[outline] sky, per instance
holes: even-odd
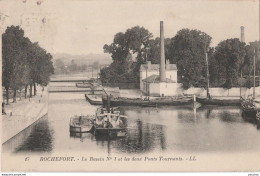
[[[33,42],[37,42],[49,52],[54,54],[61,53],[76,54],[76,55],[93,53],[98,54],[103,53],[103,45],[112,43],[115,34],[119,32],[124,32],[128,29],[137,25],[142,26],[150,31],[154,37],[159,37],[160,21],[164,21],[164,36],[170,38],[174,37],[178,31],[184,28],[197,29],[207,33],[212,37],[212,42],[211,46],[215,46],[221,41],[230,38],[240,38],[240,26],[245,26],[245,38],[246,42],[258,40],[259,36],[259,4],[258,0],[0,0],[0,14],[5,14],[6,16],[3,27],[11,25],[21,25],[25,31],[25,35],[30,38]]]

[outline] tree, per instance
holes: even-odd
[[[13,101],[16,102],[16,91],[20,89],[20,93],[25,87],[25,97],[26,99],[28,85],[30,85],[30,98],[32,95],[32,87],[34,84],[34,95],[36,95],[36,83],[38,84],[47,85],[49,78],[50,74],[54,72],[52,60],[51,62],[52,57],[50,54],[46,53],[46,51],[37,44],[39,43],[32,43],[29,38],[24,37],[24,31],[18,26],[12,26],[8,27],[3,35],[3,56],[2,79],[3,79],[2,86],[4,86],[6,90],[6,94],[7,104],[9,104],[9,90],[12,89],[13,91]],[[20,96],[21,99],[21,93]]]
[[[246,55],[245,48],[245,43],[240,42],[239,39],[235,38],[236,39],[228,39],[221,42],[220,42],[216,48],[215,53],[215,57],[218,63],[222,69],[222,73],[224,73],[225,77],[225,82],[223,85],[224,88],[230,89],[230,88],[238,85],[238,77],[240,77],[240,72],[244,63],[245,53]]]
[[[170,52],[168,56],[171,63],[177,63],[178,73],[179,79],[182,83],[184,88],[189,88],[190,86],[201,87],[206,87],[206,72],[205,49],[205,44],[207,49],[211,42],[211,37],[207,34],[198,30],[183,29],[178,31],[175,37],[172,38],[172,43],[169,44]]]
[[[109,45],[105,44],[103,48],[105,53],[110,53],[113,60],[113,63],[109,67],[101,69],[101,78],[102,82],[123,83],[129,82],[134,83],[139,83],[139,70],[140,64],[144,63],[147,57],[149,50],[149,44],[152,34],[146,29],[142,27],[136,26],[129,29],[127,29],[125,33],[120,32],[115,35],[113,43]],[[134,59],[133,55],[136,55],[136,59]]]
[[[78,66],[77,65],[74,59],[72,59],[70,65],[68,67],[71,72],[73,72],[77,71]]]
[[[60,59],[57,59],[54,65],[55,69],[55,72],[58,73],[65,73],[65,66],[64,62]]]
[[[24,72],[27,72],[26,61],[25,59],[26,55],[26,51],[24,51],[22,47],[25,41],[24,36],[24,31],[18,26],[10,26],[12,27],[8,27],[3,35],[3,46],[2,50],[3,54],[2,77],[3,82],[2,83],[6,90],[6,94],[7,104],[9,104],[9,89],[12,88],[14,93],[13,98],[14,103],[16,100],[16,90],[20,88],[19,87],[23,85],[22,82],[25,78],[24,76]]]

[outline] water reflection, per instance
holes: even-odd
[[[244,120],[241,116],[241,111],[239,107],[216,107],[212,106],[193,109],[190,107],[174,107],[168,106],[156,108],[146,107],[147,108],[135,107],[121,107],[120,111],[128,117],[127,122],[127,134],[125,137],[95,136],[90,133],[69,133],[69,118],[75,114],[93,114],[96,108],[85,101],[84,95],[56,94],[50,94],[48,115],[4,144],[3,149],[9,149],[17,153],[22,152],[37,152],[74,151],[86,153],[97,152],[109,154],[116,153],[128,153],[173,152],[207,152],[211,151],[226,152],[232,152],[237,151],[242,152],[248,150],[260,150],[260,132],[256,130],[256,124]]]
[[[129,128],[128,130],[129,134],[128,135],[125,139],[121,140],[118,142],[116,147],[121,151],[127,153],[145,153],[151,151],[155,148],[159,149],[164,150],[166,149],[165,140],[163,129],[164,127],[161,125],[146,123],[144,123],[140,120],[138,120],[134,122],[136,123],[131,125],[135,128]]]
[[[48,119],[46,118],[44,118],[39,121],[39,122],[35,124],[28,138],[26,139],[22,145],[17,148],[15,152],[29,151],[38,152],[48,152],[52,151],[53,133],[53,131],[50,127],[48,123]]]
[[[47,116],[44,116],[36,122],[27,128],[22,131],[18,134],[6,142],[2,145],[3,152],[9,152],[11,151],[15,153],[20,152],[26,151],[39,152],[49,152],[52,150],[53,134],[54,133],[52,129],[51,130],[48,121]]]

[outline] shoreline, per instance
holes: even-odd
[[[6,105],[5,107],[6,115],[2,115],[2,141],[1,139],[2,144],[6,143],[9,140],[34,123],[41,118],[47,114],[48,114],[48,96],[47,87],[46,87],[42,94],[42,97],[39,92],[38,94],[40,95],[37,95],[31,98],[23,99],[20,101],[15,102],[17,103],[10,103],[10,105]]]

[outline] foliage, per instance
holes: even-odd
[[[3,54],[2,77],[2,86],[4,86],[7,93],[11,88],[14,92],[14,102],[16,99],[16,90],[22,90],[23,88],[27,88],[28,85],[32,85],[36,83],[40,84],[44,86],[48,84],[49,80],[49,76],[54,72],[51,54],[48,53],[36,43],[32,43],[29,38],[24,37],[24,31],[18,26],[8,26],[3,36]],[[7,95],[7,103],[9,103],[8,92]]]
[[[64,73],[62,74],[66,73],[66,68],[64,62],[63,63],[62,59],[57,59],[55,62],[54,66],[55,70],[55,73]]]
[[[205,45],[207,49],[211,42],[211,37],[205,33],[198,30],[181,29],[183,30],[178,31],[176,36],[172,38],[172,44],[170,47],[171,53],[171,57],[169,58],[172,63],[177,63],[178,73],[179,79],[183,84],[184,88],[189,88],[190,86],[201,87],[206,87],[206,70],[205,49]]]
[[[207,50],[210,87],[220,87],[229,88],[238,86],[238,79],[242,73],[244,76],[248,76],[249,78],[253,71],[253,60],[254,54],[253,49],[259,47],[259,42],[252,42],[248,45],[239,41],[239,39],[229,39],[222,41],[214,48],[209,46],[212,38],[204,32],[198,30],[182,29],[173,37],[165,39],[165,58],[170,60],[170,63],[177,64],[178,74],[178,82],[183,84],[183,88],[187,89],[192,86],[197,87],[206,87],[207,80],[206,73],[207,68],[205,51]],[[109,83],[121,83],[128,82],[139,83],[139,72],[140,64],[150,61],[154,64],[160,64],[160,38],[152,39],[152,34],[147,30],[142,27],[137,26],[126,30],[126,33],[120,32],[114,36],[114,41],[110,45],[105,44],[103,48],[105,53],[110,53],[113,60],[113,63],[108,67],[103,68],[101,71],[101,76],[102,82]],[[256,74],[260,74],[260,60],[258,60],[256,64]],[[248,78],[245,86],[249,87],[252,85],[252,81]],[[260,55],[258,51],[256,54],[256,59]]]
[[[223,85],[224,88],[231,89],[229,88],[234,87],[238,86],[238,77],[240,77],[240,70],[241,70],[244,63],[245,53],[246,55],[245,48],[245,43],[240,42],[239,39],[235,38],[236,39],[228,39],[224,41],[220,42],[216,48],[215,55],[217,62],[221,68],[221,72],[224,73],[225,77],[225,82]]]
[[[139,83],[139,70],[140,64],[144,63],[147,59],[148,55],[150,41],[152,34],[146,29],[142,27],[136,26],[132,28],[127,29],[125,33],[120,32],[115,35],[113,43],[109,45],[105,44],[103,48],[105,53],[110,53],[113,60],[113,63],[108,67],[101,69],[101,79],[104,84],[108,82],[113,83]],[[136,55],[136,60],[133,59],[133,55]]]

